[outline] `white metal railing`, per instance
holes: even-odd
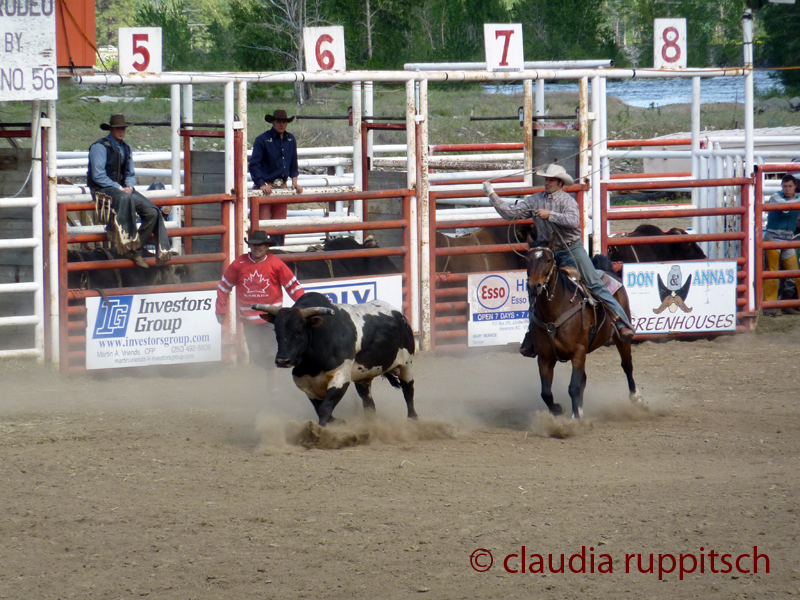
[[[5,283],[0,283],[0,294],[13,294],[17,293],[34,294],[33,314],[0,317],[0,327],[34,326],[34,348],[0,350],[0,358],[11,358],[34,357],[42,361],[44,357],[43,322],[44,313],[43,288],[42,214],[40,201],[35,197],[26,198],[0,199],[0,209],[23,208],[30,208],[32,212],[33,236],[28,238],[17,238],[0,240],[0,250],[24,249],[33,251],[32,270],[33,282]]]

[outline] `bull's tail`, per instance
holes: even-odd
[[[383,373],[383,377],[387,379],[390,384],[394,387],[398,389],[402,389],[401,381],[398,376],[394,374],[389,372]]]

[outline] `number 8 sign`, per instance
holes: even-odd
[[[329,27],[307,27],[303,29],[306,72],[313,73],[324,71],[346,71],[344,37],[344,30],[342,26],[331,26]]]
[[[686,19],[680,18],[676,19],[654,19],[654,69],[684,69],[687,65],[686,32]]]
[[[160,74],[162,70],[162,28],[119,28],[119,75],[144,74]]]

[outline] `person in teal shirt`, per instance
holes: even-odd
[[[764,240],[792,240],[800,214],[800,210],[788,210],[786,211],[772,211],[767,213],[767,222],[764,234]],[[765,250],[768,271],[778,271],[781,266],[786,270],[798,270],[798,258],[794,248]],[[782,191],[774,194],[768,199],[768,204],[796,203],[800,201],[800,197],[797,196],[797,181],[791,174],[786,174],[781,178]],[[763,284],[763,296],[765,301],[776,301],[778,296],[779,279],[766,279]],[[787,314],[800,314],[800,310],[793,308],[786,308],[782,311]],[[795,284],[800,294],[800,278],[794,278]]]

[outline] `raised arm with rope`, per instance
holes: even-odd
[[[559,267],[571,266],[577,269],[586,287],[617,315],[616,329],[621,339],[627,341],[635,335],[632,324],[622,307],[607,289],[598,275],[581,241],[579,206],[575,199],[562,190],[563,185],[573,185],[573,179],[561,165],[552,164],[536,173],[545,178],[545,191],[527,197],[512,204],[507,203],[495,193],[490,182],[484,182],[483,188],[492,205],[504,219],[509,220],[530,218],[534,220],[537,232],[536,245],[547,245],[552,237],[555,241],[555,260]],[[519,352],[525,357],[535,357],[537,353],[531,334],[532,320]],[[529,291],[529,314],[533,315],[536,297]]]

